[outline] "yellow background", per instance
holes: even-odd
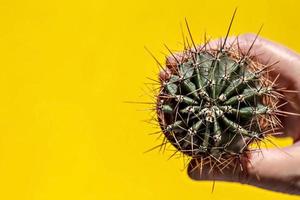
[[[147,135],[157,129],[143,122],[152,115],[147,111],[138,111],[149,108],[149,105],[127,104],[123,101],[150,101],[149,92],[144,84],[149,81],[146,77],[157,78],[157,66],[144,49],[144,45],[151,49],[161,62],[165,60],[163,42],[176,50],[181,48],[180,24],[187,16],[196,42],[201,44],[205,30],[212,37],[224,36],[234,7],[239,7],[236,19],[232,29],[232,34],[248,32],[256,32],[261,24],[265,24],[262,35],[300,51],[300,4],[296,1],[271,1],[263,0],[241,1],[218,1],[190,0],[108,1],[99,0],[69,1],[54,0],[48,1],[29,1],[1,0],[0,7],[0,199],[6,200],[15,199],[70,199],[74,200],[99,199],[212,199],[216,200],[237,199],[296,199],[296,197],[232,183],[216,183],[215,192],[211,194],[212,182],[198,182],[190,180],[183,169],[182,159],[168,159],[169,153],[162,154],[157,151],[144,154],[144,151],[158,144],[154,136]],[[290,140],[278,141],[279,145],[289,145]]]

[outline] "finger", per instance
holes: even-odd
[[[267,65],[272,63],[279,62],[273,66],[274,71],[273,72],[274,77],[280,74],[280,77],[277,82],[278,87],[293,91],[300,91],[300,82],[299,78],[300,74],[300,55],[284,46],[266,39],[259,37],[255,43],[250,53],[255,56],[262,63]],[[299,125],[300,117],[296,116],[288,115],[288,117],[280,117],[285,127],[286,134],[293,137],[294,141],[298,141],[300,136],[299,131],[300,133]],[[285,106],[280,109],[293,113],[300,113],[300,106],[299,102],[300,98],[300,94],[296,92],[282,92],[285,96],[284,102],[289,102]],[[246,50],[249,46],[255,35],[251,34],[246,34],[241,36],[241,41],[240,45],[241,49]]]
[[[167,68],[165,69],[160,71],[159,74],[159,80],[162,82],[169,79],[171,74],[171,72],[169,68]]]
[[[300,165],[300,144],[296,144],[291,147],[284,148],[280,149],[264,149],[260,152],[256,152],[249,155],[249,160],[245,166],[245,170],[243,171],[238,168],[233,174],[233,168],[229,168],[222,170],[222,174],[218,169],[210,170],[210,165],[202,165],[202,170],[199,165],[199,167],[193,169],[195,163],[190,163],[188,170],[188,173],[191,178],[197,180],[217,180],[235,182],[239,182],[244,184],[248,184],[262,188],[270,190],[292,194],[300,194],[300,171],[298,166]]]

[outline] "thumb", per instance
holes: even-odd
[[[215,165],[202,163],[201,166],[199,160],[193,159],[190,163],[188,169],[188,175],[195,180],[211,180],[235,182],[243,183],[270,190],[292,194],[300,194],[300,143],[295,143],[294,145],[284,148],[268,149],[264,149],[257,151],[251,151],[253,152],[241,161],[241,159],[233,161],[224,168],[223,169]]]

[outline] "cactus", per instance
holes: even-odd
[[[279,105],[283,96],[276,88],[276,79],[271,80],[269,73],[272,65],[265,65],[258,62],[254,56],[248,56],[253,44],[247,53],[243,54],[239,49],[237,44],[231,46],[226,44],[227,39],[230,28],[229,27],[226,37],[220,43],[219,48],[208,48],[207,44],[197,48],[190,36],[193,47],[186,47],[180,56],[173,54],[169,49],[173,62],[169,62],[166,68],[163,68],[163,77],[160,78],[160,88],[156,100],[156,108],[159,124],[168,142],[172,144],[178,151],[196,160],[209,158],[218,162],[225,159],[236,158],[240,158],[248,152],[250,143],[262,141],[268,135],[273,133],[282,126],[278,116],[280,114]],[[230,25],[231,26],[234,15],[233,16]],[[190,32],[187,24],[188,31]]]
[[[274,119],[276,116],[276,102],[278,102],[278,94],[274,88],[274,83],[267,78],[268,67],[260,65],[245,57],[236,57],[234,49],[222,51],[218,50],[200,51],[196,52],[192,51],[185,53],[183,61],[178,61],[178,63],[169,70],[168,78],[164,80],[158,98],[157,109],[160,117],[161,127],[166,137],[177,149],[186,154],[195,157],[209,154],[215,157],[219,157],[224,153],[238,154],[242,153],[250,142],[254,140],[263,138],[266,132],[278,126]]]

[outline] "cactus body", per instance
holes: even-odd
[[[203,50],[187,49],[180,58],[175,59],[175,62],[169,65],[165,71],[166,77],[162,80],[161,87],[157,100],[157,111],[161,129],[168,140],[179,151],[194,158],[211,156],[218,158],[228,155],[239,155],[246,151],[250,143],[256,140],[262,140],[268,131],[273,130],[279,125],[276,120],[276,105],[279,100],[279,96],[274,87],[274,83],[269,80],[268,69],[266,66],[255,61],[255,58],[240,54],[238,48],[231,47],[217,49]]]

